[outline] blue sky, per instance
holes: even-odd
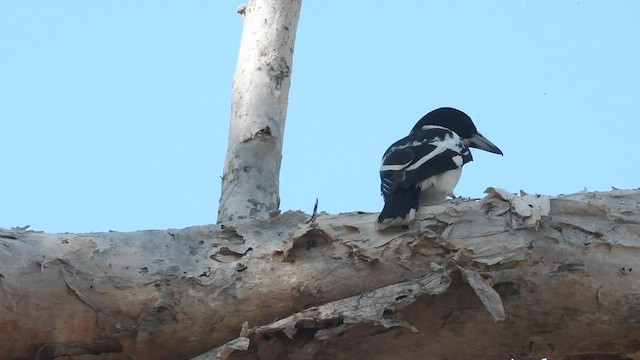
[[[299,209],[310,212],[317,196],[321,210],[333,213],[358,210],[374,212],[381,208],[378,171],[380,157],[389,144],[404,136],[424,113],[441,106],[454,106],[470,114],[480,131],[504,151],[504,158],[476,150],[456,190],[457,195],[479,197],[488,185],[550,195],[582,191],[640,187],[637,107],[640,93],[640,1],[416,1],[371,3],[367,1],[304,1],[296,43],[281,175],[282,210]],[[62,2],[0,1],[0,157],[2,161],[0,227],[31,225],[35,229],[50,232],[74,232],[176,228],[215,222],[229,121],[231,87],[242,28],[241,18],[234,12],[240,1],[129,1],[91,2],[70,0]]]

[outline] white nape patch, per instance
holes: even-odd
[[[382,164],[380,168],[380,171],[398,171],[403,169],[407,167],[411,162],[410,160],[409,162],[408,162],[404,164],[392,164],[386,165]]]
[[[447,150],[451,150],[459,154],[463,151],[464,147],[460,137],[456,134],[452,132],[453,136],[450,134],[446,134],[444,139],[436,138],[427,143],[437,147],[432,151],[424,156],[406,169],[407,171],[414,170],[418,168],[431,159]]]
[[[462,167],[458,168],[459,169],[450,170],[438,175],[433,176],[419,183],[421,190],[419,206],[431,205],[443,202],[449,196],[453,196],[453,191],[461,176]]]
[[[422,125],[422,130],[437,129],[442,129],[446,130],[451,131],[451,130],[445,127],[440,126],[436,125],[424,125],[423,127]]]
[[[461,155],[457,155],[452,158],[452,159],[456,166],[461,167],[463,164],[463,157]]]

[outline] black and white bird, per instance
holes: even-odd
[[[469,146],[502,155],[502,151],[490,141],[478,132],[470,117],[462,111],[448,107],[442,107],[429,112],[419,120],[408,135],[391,145],[383,155],[380,171],[382,193],[385,203],[376,223],[378,229],[405,224],[413,220],[420,206],[431,205],[443,202],[448,197],[454,197],[453,190],[459,181],[463,165],[473,160]]]

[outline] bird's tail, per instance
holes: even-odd
[[[380,230],[393,226],[400,226],[412,221],[418,208],[420,193],[420,188],[416,187],[412,187],[407,189],[399,188],[391,195],[386,199],[385,204],[379,216],[375,227]]]

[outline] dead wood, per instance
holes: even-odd
[[[128,233],[46,234],[22,229],[0,230],[0,352],[7,359],[188,359],[219,346],[203,358],[264,359],[348,359],[358,358],[433,359],[455,358],[578,359],[638,359],[640,346],[640,263],[640,190],[624,190],[553,197],[530,195],[516,196],[493,188],[483,201],[455,201],[422,210],[412,226],[377,233],[373,226],[376,214],[320,214],[309,224],[308,215],[292,211],[267,219],[226,227],[211,225],[175,230],[153,230]]]

